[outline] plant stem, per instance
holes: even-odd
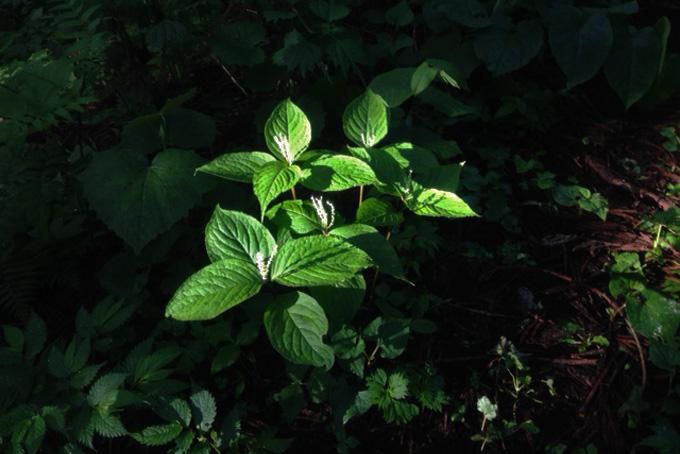
[[[295,192],[295,187],[293,187],[292,189],[291,187],[291,192],[293,200],[297,200],[296,191]]]
[[[363,200],[363,196],[364,186],[362,185],[360,185],[359,190],[359,198],[358,202],[359,206],[361,204]]]

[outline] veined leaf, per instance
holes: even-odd
[[[425,90],[439,73],[439,69],[430,65],[427,61],[426,61],[419,65],[413,74],[410,82],[411,90],[414,96],[418,95]]]
[[[330,285],[348,280],[361,270],[371,265],[371,261],[367,254],[342,239],[330,236],[314,235],[288,241],[280,249],[273,260],[271,272],[271,279],[279,284],[296,287],[302,286]]]
[[[351,156],[341,155],[332,155],[326,154],[318,157],[304,164],[303,170],[308,172],[302,182],[305,187],[318,191],[340,191],[354,187],[376,183],[376,176],[370,166],[361,160]]]
[[[324,343],[322,337],[328,333],[328,322],[325,314],[318,302],[308,295],[300,292],[294,292],[280,296],[271,304],[267,306],[264,315],[264,325],[273,347],[285,358],[293,363],[309,365],[330,369],[334,361],[333,349]]]
[[[199,157],[192,152],[184,150],[167,150],[158,154],[149,165],[147,158],[140,152],[129,150],[110,150],[95,154],[93,162],[81,175],[85,195],[92,207],[106,224],[138,252],[150,241],[159,234],[167,230],[183,217],[209,187],[203,178],[193,177],[194,170],[201,161]]]
[[[380,270],[386,273],[400,278],[404,276],[404,272],[398,257],[391,244],[372,226],[360,224],[352,224],[333,229],[329,235],[338,236],[347,239],[349,243],[366,252]]]
[[[275,107],[272,113],[265,124],[264,131],[266,144],[269,149],[277,158],[290,164],[296,160],[308,146],[311,140],[311,125],[307,117],[303,111],[288,98]]]
[[[149,446],[162,446],[174,440],[183,430],[182,425],[178,422],[173,422],[168,424],[151,426],[147,427],[138,433],[132,433],[131,436],[142,445]]]
[[[211,264],[192,275],[180,286],[166,308],[166,316],[182,321],[195,320],[206,320],[214,318],[258,293],[262,284],[262,278],[254,264],[245,261],[232,259],[228,259]]]
[[[253,178],[253,186],[254,192],[259,201],[263,218],[268,205],[281,194],[295,186],[302,177],[302,170],[296,165],[288,165],[282,162],[277,161],[266,164],[256,171]]]
[[[306,234],[315,231],[320,231],[323,229],[316,212],[312,205],[308,202],[299,200],[287,200],[269,209],[266,216],[280,228],[289,228],[294,232],[300,234]]]
[[[275,246],[275,240],[267,229],[253,217],[237,211],[224,210],[217,206],[209,222],[206,227],[205,234],[206,250],[212,262],[216,262],[226,259],[237,259],[256,263],[256,254],[261,253],[265,258],[270,257]]]
[[[388,203],[376,198],[367,198],[358,207],[356,215],[356,222],[362,224],[377,226],[395,226],[399,224],[403,221],[403,217],[401,213],[397,211]]]
[[[626,305],[626,312],[632,326],[639,332],[645,336],[651,338],[659,338],[667,342],[671,340],[675,336],[680,325],[680,307],[674,299],[668,297],[657,291],[649,289],[645,289],[641,293],[644,298],[644,302],[629,301]]]
[[[220,177],[229,180],[247,183],[251,183],[255,172],[265,164],[276,160],[271,154],[257,151],[245,152],[226,153],[209,162],[197,168],[196,171]]]
[[[194,421],[195,421],[199,429],[205,432],[209,431],[217,415],[217,406],[214,398],[211,393],[206,390],[202,390],[193,394],[190,398],[191,407]]]
[[[360,146],[368,148],[372,147],[382,140],[387,134],[388,128],[387,107],[385,101],[371,90],[367,89],[365,93],[354,100],[348,105],[343,114],[343,129],[345,134],[351,141]]]
[[[418,185],[414,184],[413,192],[404,200],[407,207],[416,214],[423,216],[454,218],[472,217],[479,216],[469,206],[465,201],[453,193],[436,189],[428,188],[422,188]]]

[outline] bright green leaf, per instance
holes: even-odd
[[[423,216],[454,218],[472,217],[478,216],[469,206],[465,201],[453,193],[436,189],[426,188],[419,188],[414,184],[414,188],[405,200],[406,206],[416,214]]]
[[[206,227],[205,234],[206,250],[212,262],[228,259],[237,259],[256,263],[256,257],[259,252],[265,258],[271,256],[275,246],[275,240],[267,229],[253,217],[237,211],[224,210],[217,206],[209,222]]]
[[[207,266],[189,277],[177,290],[166,308],[165,315],[181,321],[194,320],[206,320],[214,318],[258,293],[262,284],[262,278],[254,264],[241,260],[227,259]]]
[[[264,131],[265,139],[267,146],[272,153],[282,161],[292,164],[307,148],[311,140],[311,125],[307,117],[303,111],[288,98],[276,106],[265,124]]]
[[[396,277],[404,277],[404,272],[398,257],[391,244],[372,226],[360,224],[352,224],[333,229],[329,235],[337,236],[347,239],[349,243],[366,252],[380,270],[381,271]]]
[[[348,280],[361,270],[371,265],[371,260],[364,252],[345,241],[336,237],[317,235],[287,241],[280,249],[273,261],[271,271],[271,279],[283,285],[295,287],[302,286],[330,285]]]
[[[367,89],[364,94],[355,99],[348,105],[343,114],[343,130],[348,139],[360,146],[368,148],[372,147],[382,140],[387,134],[388,128],[387,107],[385,101],[371,90]]]
[[[367,198],[358,207],[356,215],[356,223],[365,224],[375,226],[395,226],[400,224],[403,220],[403,215],[397,211],[388,203],[376,198]]]
[[[357,158],[350,156],[325,154],[303,164],[303,170],[308,172],[302,182],[305,187],[318,191],[340,191],[359,186],[366,185],[370,185],[376,182],[376,178],[375,174],[369,165]]]
[[[262,152],[255,151],[253,152],[244,152],[226,153],[211,161],[197,168],[196,171],[220,177],[229,180],[247,183],[251,183],[255,172],[265,164],[275,161],[275,158],[271,154]]]
[[[296,165],[288,165],[279,161],[267,163],[255,172],[253,179],[253,186],[254,192],[259,201],[263,217],[268,205],[281,194],[293,188],[302,177],[302,170]]]

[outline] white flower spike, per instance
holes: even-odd
[[[335,210],[334,206],[331,202],[323,200],[323,197],[311,197],[311,201],[323,230],[325,232],[334,224],[335,218]]]
[[[274,140],[279,151],[284,158],[288,164],[292,164],[294,161],[294,157],[291,151],[290,144],[287,137],[280,135],[275,135]]]
[[[360,138],[364,147],[370,148],[371,147],[375,144],[375,137],[370,132],[364,133],[363,132],[360,134]]]
[[[265,259],[263,252],[257,252],[255,258],[256,265],[259,273],[263,281],[268,281],[269,270],[274,257],[277,252],[277,245],[274,245],[272,251],[271,255]]]

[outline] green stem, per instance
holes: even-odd
[[[358,199],[359,205],[361,204],[363,200],[363,196],[364,186],[362,185],[360,185],[359,190],[359,201]]]
[[[295,192],[295,187],[292,187],[291,190],[291,192],[293,200],[297,200],[296,191]]]
[[[658,227],[657,234],[653,245],[653,249],[656,249],[658,245],[660,238],[660,236],[663,226],[661,223]]]

